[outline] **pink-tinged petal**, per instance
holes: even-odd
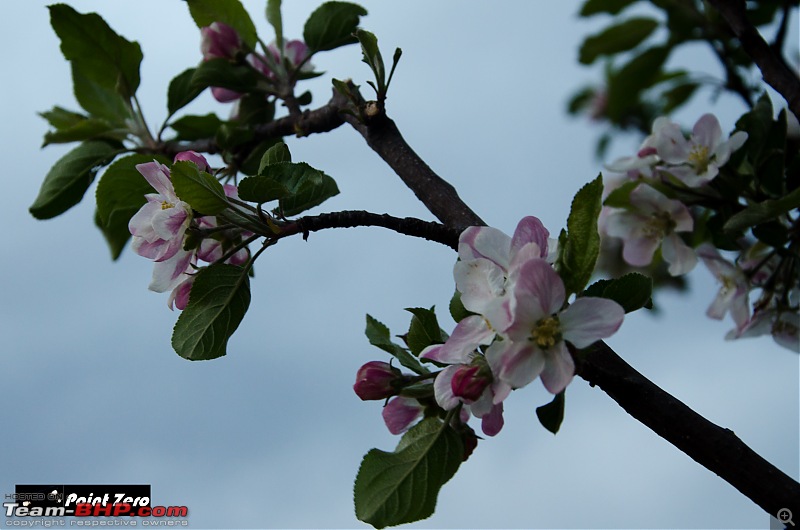
[[[688,208],[682,203],[676,200],[670,200],[669,203],[665,204],[665,210],[670,216],[675,225],[673,230],[676,232],[693,232],[694,224],[693,218]]]
[[[648,185],[639,185],[630,193],[630,203],[641,212],[647,214],[652,214],[667,211],[671,205],[671,200],[661,193]]]
[[[557,394],[564,390],[571,381],[574,375],[575,369],[574,362],[565,344],[562,342],[555,346],[546,353],[546,359],[544,368],[540,375],[543,384],[548,391],[553,394]]]
[[[511,238],[496,228],[488,227],[470,227],[464,230],[459,238],[458,253],[460,258],[465,261],[478,258],[485,258],[493,262],[504,270],[508,270],[511,244]]]
[[[510,394],[512,390],[511,386],[507,383],[496,378],[491,388],[493,395],[492,400],[493,404],[498,404],[505,400]]]
[[[189,150],[178,153],[174,158],[174,162],[183,161],[188,161],[193,163],[197,166],[200,171],[209,171],[210,167],[205,157],[201,154],[194,151]]]
[[[191,289],[194,279],[194,275],[185,275],[188,277],[180,283],[176,288],[172,290],[167,303],[170,309],[176,308],[182,311],[187,306]]]
[[[470,362],[472,352],[480,345],[486,345],[491,343],[495,333],[488,325],[483,317],[479,315],[472,315],[460,321],[446,342],[440,348],[429,347],[424,350],[421,357],[446,364],[461,364]]]
[[[617,331],[622,323],[625,314],[623,308],[615,302],[607,299],[590,297],[582,297],[576,299],[574,303],[559,315],[563,338],[579,348],[584,348],[598,340],[608,337]]]
[[[701,187],[709,182],[710,178],[706,172],[700,176],[692,166],[672,166],[674,167],[664,168],[664,172],[672,175],[688,187],[693,188]],[[709,166],[710,169],[713,166]]]
[[[155,240],[152,224],[152,217],[162,209],[160,202],[146,202],[130,220],[128,226],[130,233],[134,236],[145,237],[150,241]]]
[[[710,306],[707,310],[706,314],[710,318],[718,320],[722,320],[730,307],[735,294],[735,290],[725,289],[723,286],[720,290]]]
[[[518,273],[519,268],[526,262],[532,259],[544,259],[550,263],[553,263],[549,258],[548,252],[544,250],[535,242],[529,242],[515,251],[512,251],[512,258],[509,265],[508,276],[510,282],[515,283]]]
[[[486,357],[495,378],[500,379],[514,389],[524,387],[535,379],[544,368],[545,360],[544,354],[527,341],[513,342],[507,340],[495,342],[487,349]]]
[[[679,236],[673,233],[665,238],[662,245],[662,254],[666,262],[671,263],[667,271],[673,276],[680,276],[688,273],[696,266],[697,260],[694,250],[687,246]]]
[[[183,234],[190,223],[190,215],[186,208],[181,207],[187,203],[178,203],[173,207],[163,208],[153,214],[151,221],[154,230],[158,237],[165,240],[169,240],[178,237],[182,238]]]
[[[505,295],[505,280],[504,271],[492,261],[481,258],[462,261],[457,261],[454,267],[454,277],[457,289],[461,294],[461,301],[465,308],[472,312],[483,314],[495,298]]]
[[[174,189],[170,179],[168,167],[154,161],[147,163],[139,164],[135,166],[139,172],[157,192],[164,196],[165,200],[173,201],[177,199]]]
[[[511,328],[528,334],[531,326],[542,318],[556,313],[564,303],[566,294],[563,282],[549,263],[541,259],[528,261],[519,268],[519,276],[514,287],[513,296],[512,312],[514,316],[514,322],[508,332],[510,336],[514,337]],[[526,332],[518,328],[527,328]]]
[[[211,92],[214,99],[221,103],[225,103],[237,100],[241,98],[242,94],[226,88],[220,87],[211,87]]]
[[[653,130],[655,136],[653,144],[662,160],[671,164],[679,164],[686,161],[691,150],[691,146],[684,136],[678,124],[667,121],[663,121],[655,120]]]
[[[248,262],[250,257],[248,250],[246,248],[242,248],[230,257],[227,261],[229,264],[241,266]]]
[[[692,135],[692,139],[696,145],[704,146],[713,150],[718,144],[722,135],[721,127],[718,120],[713,114],[707,113],[700,117],[693,127]]]
[[[197,253],[198,258],[209,263],[213,263],[222,258],[224,254],[222,245],[219,241],[209,238],[205,238],[201,243]]]
[[[486,436],[494,436],[499,433],[504,425],[503,410],[503,403],[501,402],[494,406],[489,413],[482,417],[482,430]]]
[[[511,241],[511,257],[528,243],[536,243],[542,253],[539,257],[547,256],[549,232],[538,218],[531,216],[526,216],[518,223]]]
[[[305,60],[309,53],[309,47],[301,40],[289,40],[284,45],[284,55],[291,63],[295,67]],[[310,63],[306,63],[303,67],[303,70],[307,70]]]
[[[747,133],[742,131],[738,131],[729,138],[729,140],[720,144],[713,153],[715,165],[718,167],[725,165],[728,161],[731,154],[743,146],[748,137]]]
[[[732,318],[736,324],[738,330],[742,329],[746,326],[750,319],[750,307],[747,287],[743,285],[737,288],[734,296],[730,303],[729,310]]]
[[[181,275],[188,270],[192,258],[194,253],[190,251],[180,250],[167,260],[155,263],[152,278],[149,289],[156,292],[165,292],[170,291],[176,287],[181,281]]]
[[[480,418],[489,413],[494,406],[493,397],[494,399],[493,389],[491,385],[485,388],[482,394],[478,399],[471,403],[469,405],[470,410],[474,416]]]
[[[137,254],[152,260],[156,260],[168,252],[169,246],[169,242],[159,239],[151,242],[144,238],[140,237],[133,237],[132,250]]]
[[[659,245],[660,240],[650,237],[636,237],[624,241],[623,254],[624,260],[631,265],[641,267],[649,265],[652,261],[653,256]]]
[[[398,396],[391,399],[382,410],[382,416],[387,427],[392,434],[400,434],[407,430],[416,419],[422,415],[422,408],[415,399]]]
[[[624,239],[632,237],[634,233],[638,232],[639,225],[645,221],[644,217],[624,210],[616,209],[611,209],[605,220],[605,231],[608,236]]]
[[[437,404],[445,410],[451,410],[461,403],[460,399],[454,395],[452,387],[452,380],[454,375],[463,365],[453,365],[445,368],[437,375],[434,381],[434,393]]]

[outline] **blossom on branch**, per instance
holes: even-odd
[[[748,325],[750,318],[748,295],[750,288],[747,278],[742,270],[734,264],[724,259],[714,247],[708,244],[703,244],[698,249],[698,255],[714,276],[721,284],[718,294],[707,310],[707,315],[711,318],[721,320],[729,311],[736,325],[736,329],[739,333]]]
[[[244,47],[242,39],[234,28],[222,22],[213,22],[209,26],[201,28],[201,51],[204,61],[219,58],[234,60]]]

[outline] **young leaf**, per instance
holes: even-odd
[[[189,7],[190,13],[198,28],[209,26],[214,22],[221,22],[235,29],[243,41],[251,48],[255,47],[257,40],[256,28],[247,12],[239,0],[186,0]]]
[[[48,219],[58,216],[80,202],[89,186],[93,181],[99,168],[107,164],[122,151],[119,146],[100,141],[88,141],[81,144],[61,158],[50,170],[46,176],[36,199],[29,209],[30,213],[37,219]]]
[[[282,198],[289,194],[289,190],[281,183],[270,177],[262,176],[245,177],[240,183],[238,187],[238,192],[240,199],[261,204]]]
[[[263,167],[261,172],[263,176],[267,176],[284,185],[290,194],[280,200],[280,206],[284,214],[288,216],[296,215],[310,208],[317,206],[329,198],[338,194],[339,190],[334,180],[329,176],[305,163],[278,162]]]
[[[97,82],[86,76],[80,68],[73,64],[71,68],[73,81],[74,94],[80,106],[92,116],[105,119],[122,127],[127,127],[126,121],[132,117],[132,111],[129,101],[119,94],[115,87],[109,87]]]
[[[413,427],[405,434],[394,452],[386,452],[376,449],[370,450],[363,459],[356,478],[354,489],[355,512],[358,519],[379,528],[421,520],[433,514],[439,490],[456,472],[463,459],[463,446],[460,438],[451,427],[434,418],[428,418]]]
[[[51,126],[57,130],[62,130],[69,129],[88,118],[86,115],[68,110],[58,106],[54,106],[51,110],[39,113],[42,118],[46,119]]]
[[[602,205],[618,208],[630,208],[630,194],[641,183],[638,181],[629,181],[610,192],[604,201]]]
[[[194,71],[190,85],[192,90],[202,90],[210,86],[220,87],[243,93],[256,90],[261,77],[254,69],[244,65],[234,64],[225,59],[215,58],[201,63]]]
[[[366,319],[367,323],[365,333],[371,345],[375,346],[397,358],[401,365],[421,375],[430,372],[427,368],[421,365],[417,359],[413,356],[404,348],[392,342],[390,332],[388,328],[378,320],[367,314]]]
[[[366,16],[367,12],[364,8],[356,4],[338,1],[331,1],[323,4],[310,15],[304,27],[304,39],[312,54],[319,51],[331,50],[349,44],[357,42],[357,40],[353,35],[359,24],[361,16]]]
[[[213,138],[223,123],[215,114],[211,113],[203,116],[187,115],[169,124],[170,126],[177,134],[179,139],[189,141],[197,140],[207,138]]]
[[[632,49],[649,37],[658,26],[658,21],[649,18],[634,17],[607,28],[598,34],[587,37],[581,46],[579,53],[579,61],[583,64],[591,64],[599,57],[603,55],[611,55]]]
[[[741,211],[730,217],[724,225],[724,230],[730,233],[734,233],[739,231],[768,221],[786,213],[794,209],[800,208],[800,187],[782,198],[773,200],[765,200],[759,203],[752,204]]]
[[[573,200],[570,213],[567,222],[567,233],[565,238],[563,232],[559,240],[559,256],[556,266],[568,293],[577,293],[582,291],[592,275],[599,252],[600,239],[597,227],[597,222],[601,207],[601,201],[603,188],[602,177],[598,176],[595,180],[589,183],[579,190]]]
[[[120,141],[127,137],[127,130],[116,128],[104,119],[96,118],[85,118],[70,127],[54,131],[50,131],[45,134],[42,147],[52,144],[90,140],[95,139],[99,140],[106,139]]]
[[[62,53],[82,75],[105,88],[116,90],[125,100],[129,100],[136,91],[140,83],[139,68],[143,56],[138,43],[128,41],[114,32],[97,13],[81,14],[66,4],[56,4],[49,7],[52,27],[60,39]]]
[[[413,355],[418,356],[427,346],[444,343],[447,337],[443,335],[433,308],[429,309],[421,308],[405,308],[413,315],[408,333],[406,337],[406,341]]]
[[[192,162],[180,161],[173,164],[171,171],[171,178],[177,196],[188,203],[194,210],[206,215],[215,215],[226,209],[229,204],[222,185],[218,180],[211,175],[203,171],[199,171],[196,165]]]
[[[194,100],[205,88],[204,86],[194,83],[195,68],[189,68],[173,78],[168,87],[167,108],[170,116]]]
[[[237,266],[222,264],[215,264],[199,271],[191,289],[189,303],[178,319],[174,328],[172,338],[172,346],[180,356],[190,360],[207,360],[217,358],[226,354],[226,346],[230,337],[236,330],[248,308],[250,301],[249,279],[245,270]]]
[[[456,290],[449,304],[449,310],[451,315],[455,322],[459,322],[465,318],[469,316],[474,314],[466,309],[463,304],[461,300],[461,293]]]
[[[583,5],[579,14],[583,17],[586,17],[600,13],[605,13],[615,15],[631,4],[639,0],[587,0]]]
[[[291,162],[291,155],[288,146],[281,141],[270,147],[264,154],[259,165],[259,174],[263,174],[265,168],[270,165],[282,162]]]
[[[599,280],[587,288],[580,296],[587,296],[607,298],[615,301],[622,306],[627,314],[643,307],[652,309],[652,279],[639,273],[629,273],[617,279],[611,280]]]
[[[283,32],[282,25],[281,4],[281,0],[268,0],[266,11],[266,16],[267,20],[273,27],[275,31],[277,48],[282,51],[283,47]]]
[[[372,33],[362,29],[358,29],[355,34],[362,47],[362,61],[367,64],[374,73],[377,84],[377,89],[379,94],[384,93],[386,88],[385,71],[385,67],[378,45],[377,37]]]
[[[117,160],[105,170],[98,183],[96,194],[97,211],[96,223],[103,233],[111,249],[113,259],[117,259],[131,235],[128,228],[129,219],[146,203],[145,194],[154,192],[153,188],[141,174],[136,169],[136,165],[156,160],[165,164],[170,163],[167,158],[157,155],[134,154]]]
[[[556,435],[564,418],[565,402],[565,390],[554,396],[554,399],[548,404],[536,408],[536,414],[540,422],[546,429]]]

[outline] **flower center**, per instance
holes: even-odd
[[[651,215],[642,228],[644,234],[647,238],[656,239],[661,239],[671,232],[675,228],[676,224],[667,212],[656,212]]]
[[[163,200],[161,204],[161,209],[164,210],[172,208],[176,207],[174,206],[176,205],[166,200]]]
[[[709,149],[707,146],[699,145],[694,145],[691,150],[688,156],[688,160],[699,174],[705,173],[707,171],[709,162]]]
[[[559,320],[556,316],[550,316],[538,321],[531,332],[531,340],[535,342],[540,349],[547,349],[554,346],[556,343],[560,342],[562,338]]]

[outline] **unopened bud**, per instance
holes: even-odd
[[[201,50],[204,60],[208,60],[216,58],[230,59],[234,59],[243,47],[242,41],[235,29],[228,25],[221,22],[214,22],[209,26],[201,28]]]
[[[396,394],[397,390],[393,383],[402,377],[401,372],[386,362],[376,361],[372,361],[365,364],[358,370],[355,383],[353,387],[356,394],[363,400],[382,400]]]
[[[478,400],[492,380],[490,375],[478,365],[466,365],[460,368],[454,373],[451,384],[454,395],[462,398],[470,402]]]
[[[184,151],[177,154],[174,159],[174,162],[182,161],[186,161],[194,163],[200,171],[204,171],[208,172],[210,170],[210,166],[204,156],[194,151]]]

